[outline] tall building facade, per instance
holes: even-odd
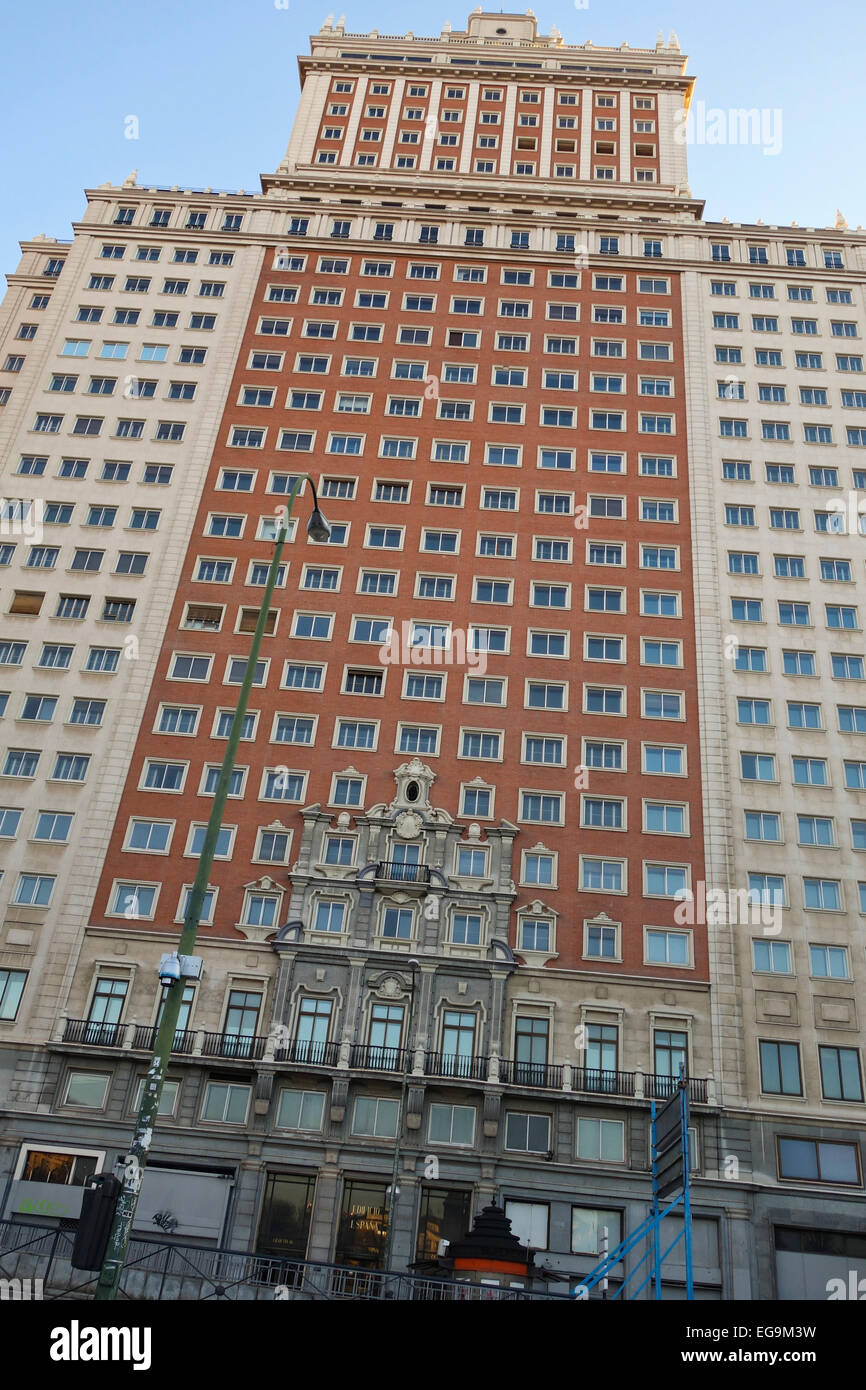
[[[3,848],[0,1034],[6,1219],[75,1219],[84,1176],[124,1153],[160,1009],[157,962],[176,943],[285,500],[299,476],[311,476],[332,529],[327,543],[305,534],[306,483],[291,522],[199,933],[203,978],[188,987],[136,1230],[182,1242],[364,1268],[423,1266],[496,1198],[556,1291],[595,1264],[602,1227],[613,1245],[648,1215],[650,1106],[689,1076],[698,1297],[823,1297],[827,1278],[862,1271],[862,1093],[864,768],[861,496],[866,490],[862,339],[866,236],[846,230],[706,224],[688,186],[682,118],[693,88],[675,37],[650,49],[602,49],[539,34],[533,16],[477,13],[435,39],[348,34],[328,22],[300,62],[301,99],[285,159],[256,194],[106,185],[91,191],[72,243],[28,241],[2,310],[3,567]],[[683,1297],[684,1267],[666,1262],[665,1295]]]

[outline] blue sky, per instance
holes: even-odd
[[[45,0],[6,8],[0,64],[7,127],[0,142],[0,272],[16,268],[19,239],[40,232],[67,238],[84,205],[82,188],[122,179],[137,166],[140,182],[257,189],[259,173],[274,168],[284,153],[298,96],[297,56],[328,14],[328,1],[287,0],[133,0]],[[866,223],[866,189],[859,146],[866,123],[862,56],[866,43],[866,9],[847,0],[822,0],[820,7],[797,0],[729,0],[723,6],[684,0],[593,0],[580,9],[570,0],[534,0],[542,33],[557,25],[566,41],[653,47],[658,29],[675,29],[698,82],[696,97],[708,108],[763,108],[782,111],[781,153],[765,156],[760,147],[706,143],[689,145],[691,192],[707,199],[706,218],[815,226],[832,225],[839,206],[852,228]],[[430,3],[346,0],[346,31],[430,34],[449,18],[455,29],[463,27],[473,1]],[[125,139],[125,117],[138,116],[139,139]]]

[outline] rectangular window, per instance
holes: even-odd
[[[862,1176],[858,1144],[808,1139],[801,1139],[778,1136],[777,1141],[779,1179],[862,1187]]]
[[[856,1048],[821,1045],[818,1049],[822,1084],[823,1099],[862,1102],[863,1092],[859,1050]]]
[[[226,1124],[243,1124],[246,1119],[252,1088],[248,1085],[212,1081],[207,1083],[201,1117],[202,1121],[210,1121]]]
[[[612,1250],[622,1241],[622,1212],[573,1206],[572,1211],[571,1249],[574,1254],[590,1255],[597,1258],[600,1247],[600,1239],[603,1228],[607,1230],[608,1249]]]
[[[791,1095],[802,1095],[802,1086],[799,1048],[798,1044],[765,1040],[759,1040],[762,1091],[768,1094]]]
[[[624,1162],[624,1122],[616,1120],[593,1119],[585,1117],[578,1117],[577,1122],[576,1147],[576,1157],[587,1161],[617,1163]]]

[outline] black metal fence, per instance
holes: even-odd
[[[305,1301],[332,1300],[377,1301],[536,1301],[569,1298],[567,1293],[530,1292],[524,1289],[474,1284],[450,1280],[273,1257],[267,1255],[133,1238],[121,1277],[119,1299],[129,1301]],[[30,1280],[29,1289],[46,1300],[87,1300],[92,1298],[98,1275],[72,1268],[70,1261],[74,1239],[73,1231],[21,1222],[0,1221],[0,1280]]]

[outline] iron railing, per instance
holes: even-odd
[[[132,1046],[133,1050],[153,1051],[157,1030],[156,1026],[136,1025],[134,1030]],[[172,1043],[172,1052],[176,1054],[189,1055],[193,1050],[196,1038],[196,1031],[178,1029],[175,1033]]]
[[[230,1033],[204,1032],[203,1038],[202,1052],[204,1056],[249,1060],[259,1060],[263,1056],[267,1038],[263,1035],[251,1035]]]
[[[665,1100],[671,1097],[676,1093],[679,1083],[679,1078],[665,1075],[648,1075],[645,1079],[645,1093],[647,1098]],[[695,1078],[687,1078],[688,1082],[690,1100],[699,1103],[707,1103],[707,1079]]]
[[[295,1038],[275,1047],[275,1061],[319,1066],[336,1067],[339,1060],[339,1042],[307,1040]]]
[[[125,1025],[119,1022],[111,1023],[93,1021],[88,1019],[74,1019],[66,1018],[62,1042],[81,1045],[108,1047],[118,1047],[122,1044]]]
[[[633,1096],[635,1089],[635,1073],[595,1068],[573,1067],[573,1087],[576,1091],[625,1096]]]
[[[463,1055],[429,1051],[424,1053],[424,1071],[426,1075],[485,1081],[488,1075],[489,1061],[488,1056]]]
[[[353,1044],[350,1050],[350,1067],[395,1072],[402,1072],[406,1066],[409,1050],[401,1047],[377,1046],[366,1044]]]
[[[376,867],[376,879],[385,881],[418,884],[430,884],[430,866],[423,864],[415,864],[396,861],[380,861]]]
[[[338,1301],[532,1301],[567,1298],[568,1294],[527,1290],[315,1262],[221,1248],[209,1248],[133,1236],[120,1278],[119,1299],[165,1301]],[[70,1262],[75,1232],[26,1222],[0,1221],[0,1278],[42,1281],[40,1292],[45,1300],[85,1300],[92,1297],[99,1274],[73,1269]]]
[[[549,1089],[561,1089],[563,1078],[563,1065],[552,1065],[503,1059],[499,1064],[500,1078],[506,1084]]]
[[[572,1065],[569,1090],[582,1093],[652,1100],[668,1100],[676,1091],[679,1078],[660,1074],[643,1074],[641,1091],[636,1072]],[[200,1038],[202,1056],[257,1062],[263,1058],[267,1042],[266,1036],[177,1029],[171,1049],[174,1055],[193,1056]],[[560,1091],[566,1078],[565,1065],[499,1059],[499,1080],[502,1084]],[[490,1058],[485,1055],[464,1055],[428,1050],[423,1055],[424,1075],[482,1081],[490,1080]],[[348,1067],[352,1069],[401,1073],[414,1058],[413,1049],[355,1042],[348,1048]],[[294,1039],[278,1043],[273,1054],[275,1062],[336,1068],[340,1065],[341,1043]],[[61,1041],[65,1044],[109,1048],[122,1048],[127,1024],[66,1018]],[[156,1033],[154,1026],[134,1025],[131,1047],[134,1051],[152,1051]],[[690,1101],[701,1104],[708,1104],[709,1084],[707,1078],[688,1078]],[[400,869],[416,870],[426,867],[397,865]]]

